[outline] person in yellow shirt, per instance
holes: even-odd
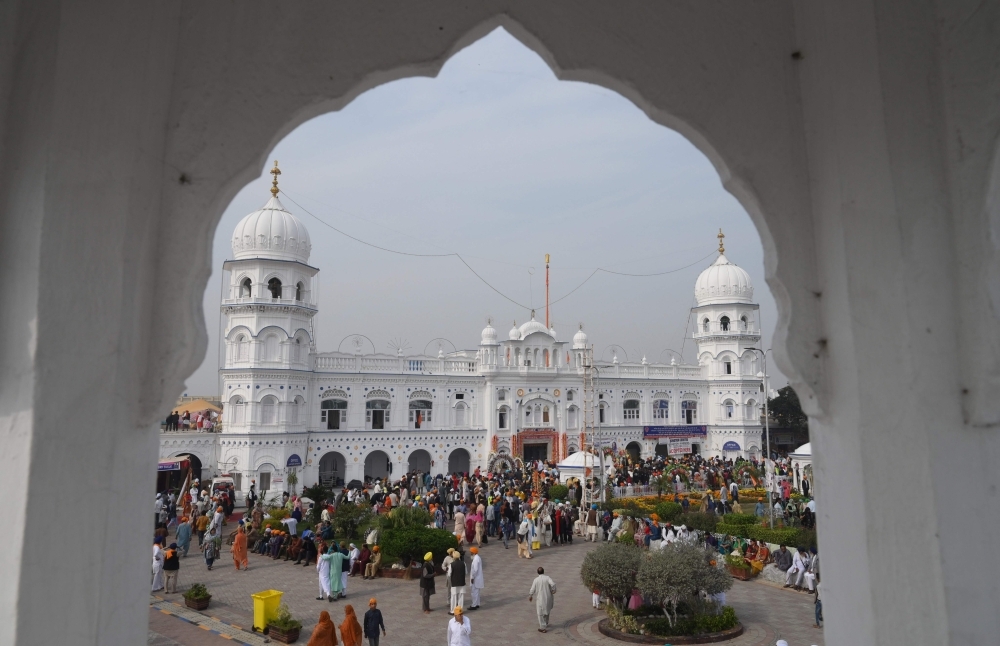
[[[195,525],[198,535],[199,547],[203,546],[204,537],[210,522],[207,512],[203,512],[196,520]]]

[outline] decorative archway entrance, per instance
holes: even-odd
[[[418,471],[422,473],[429,473],[431,468],[431,457],[428,451],[421,449],[413,451],[409,456],[408,461],[408,471],[411,472]]]
[[[346,457],[336,451],[329,451],[322,456],[319,462],[318,473],[318,480],[320,484],[326,487],[344,486],[345,482]]]
[[[384,452],[379,449],[368,454],[365,458],[364,474],[365,478],[381,479],[388,478],[391,473],[391,464],[389,456]]]
[[[448,474],[456,473],[460,474],[469,472],[471,460],[469,452],[463,448],[456,448],[448,455]]]

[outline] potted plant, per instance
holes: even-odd
[[[183,595],[186,606],[195,610],[204,610],[208,608],[211,599],[211,595],[208,591],[204,584],[198,583],[194,583]]]
[[[730,554],[725,557],[725,563],[727,571],[735,578],[746,581],[751,579],[752,575],[752,570],[748,561],[741,556],[734,555]]]
[[[276,616],[268,621],[267,628],[268,636],[275,641],[283,643],[293,643],[298,639],[302,625],[301,622],[293,618],[287,605],[283,603],[279,607]]]

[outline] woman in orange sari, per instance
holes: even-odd
[[[344,646],[361,646],[362,642],[362,629],[356,615],[352,605],[349,604],[345,606],[345,620],[340,624],[341,638]]]
[[[322,611],[320,615],[319,622],[316,626],[306,646],[338,646],[336,634],[336,629],[327,611]]]
[[[239,570],[242,563],[244,570],[248,570],[247,541],[247,537],[244,526],[242,524],[238,530],[233,542],[231,550],[236,569]]]

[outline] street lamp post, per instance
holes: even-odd
[[[768,460],[770,460],[769,429],[769,409],[768,405],[769,393],[767,382],[766,361],[766,353],[771,350],[762,350],[758,348],[747,348],[747,349],[761,354],[763,370],[756,375],[762,379],[762,387],[764,391],[765,407],[765,457],[764,462],[766,473],[765,483],[767,487],[768,515],[770,519],[770,528],[774,529],[774,521],[771,479],[772,475],[771,470],[768,466]]]

